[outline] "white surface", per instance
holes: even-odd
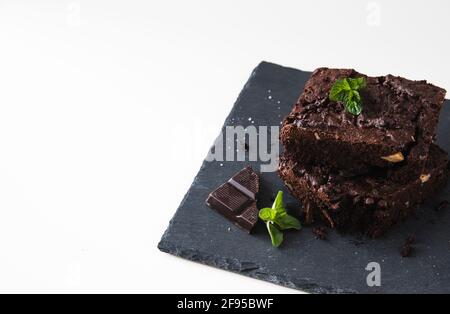
[[[235,292],[269,293],[294,291],[182,260],[159,252],[156,245],[192,180],[238,94],[253,68],[263,59],[308,71],[320,66],[353,67],[369,74],[398,74],[417,79],[427,79],[450,90],[449,40],[450,18],[450,1],[309,1],[132,1],[38,1],[0,0],[0,290],[6,292],[208,292],[212,293]],[[191,154],[177,154],[187,146]]]

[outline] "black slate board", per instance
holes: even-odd
[[[436,212],[435,206],[443,200],[450,200],[450,186],[419,208],[416,216],[397,226],[383,238],[374,240],[330,232],[329,241],[316,240],[309,227],[304,227],[302,231],[287,232],[282,247],[278,249],[272,248],[264,225],[260,223],[252,235],[248,235],[205,205],[205,199],[210,192],[249,163],[258,171],[260,162],[209,162],[205,161],[157,247],[162,251],[191,260],[296,289],[314,293],[450,293],[450,207]],[[253,72],[226,120],[224,125],[253,125],[249,120],[250,116],[256,125],[279,125],[283,117],[289,113],[310,73],[263,62]],[[270,206],[277,189],[285,190],[287,207],[292,208],[300,206],[286,191],[276,173],[262,173],[259,207]],[[447,100],[440,118],[438,142],[443,149],[449,151],[450,104]],[[381,287],[368,287],[366,281],[368,273],[365,269],[369,262],[378,262],[381,266]],[[402,258],[398,252],[410,233],[417,236],[415,257]]]

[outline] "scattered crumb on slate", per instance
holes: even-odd
[[[314,227],[312,230],[313,234],[316,236],[316,239],[325,240],[326,240],[328,236],[326,228],[321,226],[322,227]]]
[[[414,235],[410,235],[405,241],[404,245],[402,247],[400,252],[401,256],[405,258],[407,257],[411,257],[413,253],[414,249],[414,248],[412,245],[415,241],[416,240]]]
[[[405,244],[402,248],[400,253],[403,258],[410,257],[412,255],[413,247],[409,244]]]
[[[443,200],[445,201],[441,201],[435,208],[436,211],[440,211],[444,209],[448,206],[450,205],[450,202],[447,200]]]
[[[244,146],[245,151],[248,152],[249,150],[249,144],[247,143],[245,143]]]

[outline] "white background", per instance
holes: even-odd
[[[0,0],[0,292],[151,292],[270,293],[295,291],[182,260],[159,252],[156,245],[191,182],[239,92],[254,67],[263,59],[308,71],[320,66],[352,67],[371,75],[391,73],[417,79],[425,79],[450,90],[449,1],[369,1],[359,0],[321,1],[205,0],[174,1]]]

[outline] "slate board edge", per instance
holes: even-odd
[[[295,282],[288,280],[283,276],[279,275],[269,275],[265,269],[256,264],[248,262],[241,263],[240,260],[218,256],[205,253],[198,250],[185,249],[179,246],[170,243],[163,237],[158,245],[158,249],[166,253],[205,265],[210,266],[242,275],[252,278],[262,280],[274,284],[314,294],[355,294],[358,292],[351,290],[344,290],[339,288],[319,286],[307,278],[302,279]]]
[[[216,256],[195,250],[186,249],[172,244],[166,240],[173,224],[173,218],[172,218],[158,245],[158,249],[163,252],[195,262],[229,271],[253,278],[263,280],[275,284],[294,289],[300,290],[305,292],[321,294],[325,293],[330,294],[351,293],[353,294],[358,292],[351,290],[345,290],[340,288],[320,286],[312,282],[308,278],[304,278],[295,282],[288,280],[283,275],[269,275],[267,271],[256,264],[245,262],[245,265],[236,259],[232,259],[220,256]],[[252,79],[261,67],[266,66],[272,66],[282,68],[293,71],[301,71],[290,67],[286,67],[273,63],[262,61],[253,71],[242,89],[224,123],[221,130],[223,130],[234,114],[237,104],[239,104],[242,94],[244,93]],[[206,159],[202,164],[188,191],[185,195],[178,208],[181,208],[191,193],[191,187],[195,186],[198,179],[198,175],[206,165]],[[176,216],[178,209],[173,216]]]

